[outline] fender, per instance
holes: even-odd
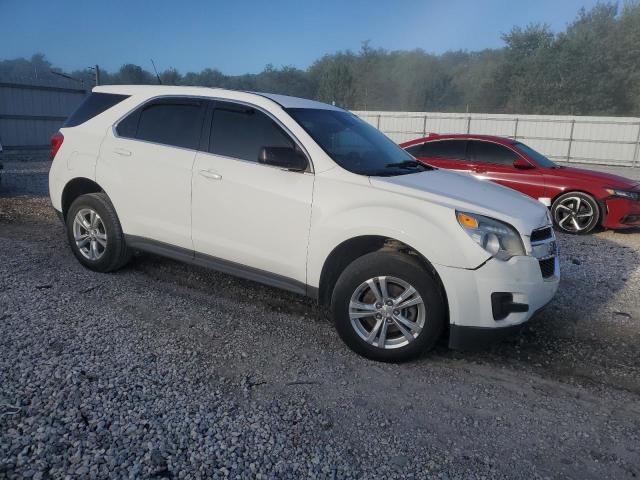
[[[381,191],[373,187],[367,182],[336,182],[319,174],[316,180],[307,265],[307,285],[318,287],[323,265],[335,247],[352,238],[371,235],[387,237],[403,242],[419,253],[436,267],[442,265],[459,268],[473,269],[485,262],[490,256],[486,251],[472,241],[458,225],[452,210],[443,206],[425,203],[417,200],[408,208],[406,199],[387,191]],[[322,209],[315,207],[317,200],[324,195],[320,203]],[[452,236],[451,232],[459,232]]]

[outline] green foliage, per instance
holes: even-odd
[[[359,52],[343,51],[322,57],[305,70],[289,66],[279,68],[268,64],[261,73],[230,76],[210,67],[202,71],[182,74],[173,68],[160,72],[162,84],[193,85],[278,93],[317,99],[351,109],[454,112],[465,111],[496,113],[607,115],[640,115],[640,0],[631,0],[620,10],[616,4],[600,3],[590,10],[581,10],[574,21],[563,32],[553,33],[547,25],[533,24],[523,27],[515,27],[501,36],[505,48],[472,52],[460,51],[434,55],[419,49],[411,51],[387,51],[364,42]],[[39,53],[31,58],[0,61],[0,81],[66,81],[50,71],[58,71]],[[102,83],[123,84],[156,84],[156,75],[136,65],[125,64],[115,73],[101,72]],[[89,87],[94,82],[94,72],[88,69],[70,73]]]

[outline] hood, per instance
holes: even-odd
[[[480,214],[506,222],[518,229],[522,235],[529,235],[533,229],[539,228],[550,224],[547,208],[539,202],[514,190],[487,181],[479,180],[469,175],[444,170],[437,169],[419,173],[388,177],[370,177],[371,186],[421,199],[457,210]]]
[[[583,181],[597,183],[599,187],[611,187],[625,189],[629,189],[639,185],[638,181],[620,176],[602,172],[584,169],[569,167],[563,167],[556,169],[552,169],[548,174],[558,178],[558,177]]]

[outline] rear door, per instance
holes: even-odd
[[[503,145],[494,142],[479,140],[468,140],[468,156],[473,162],[473,175],[481,179],[489,180],[516,190],[537,199],[543,198],[545,194],[545,184],[543,176],[538,168],[523,169],[519,169],[514,166],[514,161],[518,159],[526,160],[513,150]]]
[[[102,145],[96,173],[97,180],[105,189],[115,206],[125,233],[146,240],[151,239],[192,251],[191,230],[191,177],[193,164],[201,135],[206,102],[202,99],[179,97],[163,97],[146,103],[128,115],[109,131]]]
[[[470,173],[472,167],[467,158],[466,151],[467,141],[464,139],[451,139],[449,140],[436,140],[417,145],[407,148],[408,152],[418,159],[430,165],[440,168]]]

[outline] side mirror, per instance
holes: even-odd
[[[513,164],[514,168],[521,170],[523,170],[534,169],[535,167],[527,161],[521,158],[519,158],[515,160],[514,159]]]
[[[296,147],[262,147],[259,152],[258,161],[259,163],[273,166],[295,171],[305,171],[308,165],[308,161],[304,154]]]

